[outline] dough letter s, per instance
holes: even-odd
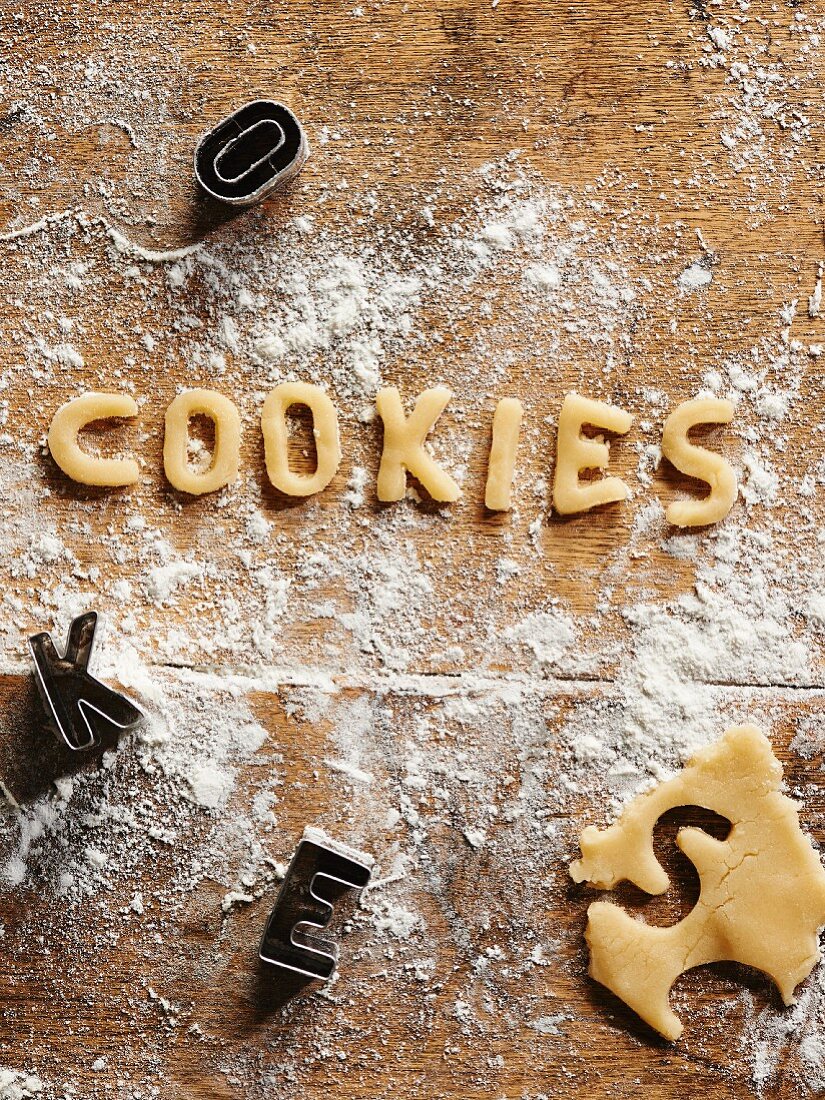
[[[304,497],[320,492],[329,484],[338,469],[341,459],[337,414],[331,399],[320,387],[301,382],[279,384],[266,398],[261,417],[261,426],[264,439],[266,471],[270,481],[274,487],[289,495]],[[316,471],[312,475],[295,474],[289,467],[287,444],[288,440],[286,414],[292,405],[305,405],[312,413],[317,460]]]
[[[662,453],[680,472],[707,483],[710,487],[710,494],[703,500],[674,502],[667,507],[666,516],[668,522],[679,527],[701,526],[718,522],[728,514],[736,498],[737,484],[733,469],[726,460],[719,455],[690,443],[688,439],[689,430],[699,424],[728,423],[733,419],[734,408],[728,400],[707,398],[681,403],[669,416],[664,427],[662,441]]]
[[[633,417],[625,411],[598,401],[587,399],[576,393],[570,393],[565,397],[559,418],[553,496],[554,507],[559,514],[566,515],[588,510],[598,505],[627,499],[629,492],[627,485],[618,477],[608,477],[588,482],[580,482],[579,475],[582,470],[606,468],[609,460],[609,446],[602,440],[582,437],[582,428],[585,424],[619,434],[625,434],[631,428]]]
[[[52,419],[48,435],[48,446],[54,461],[67,476],[79,483],[95,486],[117,487],[136,483],[139,478],[139,467],[134,459],[106,459],[87,454],[79,446],[77,435],[88,424],[100,419],[136,417],[138,413],[138,406],[132,397],[122,394],[91,392],[75,398],[59,408]]]
[[[377,410],[384,423],[384,442],[377,482],[377,497],[384,502],[403,500],[406,489],[406,471],[416,477],[434,500],[448,502],[457,500],[460,495],[460,488],[424,448],[424,440],[452,396],[451,391],[441,386],[422,392],[409,419],[405,417],[398,390],[394,386],[379,391],[376,400]]]
[[[196,389],[181,393],[171,402],[166,412],[163,460],[166,477],[175,489],[195,495],[211,492],[221,488],[234,481],[238,474],[240,442],[240,417],[236,405],[223,395],[210,390]],[[198,414],[211,418],[215,427],[215,443],[212,463],[206,472],[197,472],[190,467],[188,457],[189,419]]]

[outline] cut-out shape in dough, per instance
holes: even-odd
[[[331,399],[320,387],[302,382],[289,382],[275,387],[266,398],[261,417],[261,426],[264,439],[266,469],[271,484],[285,494],[303,497],[315,494],[326,488],[336,473],[341,460],[337,413]],[[305,405],[312,413],[317,462],[315,472],[309,475],[295,473],[289,467],[288,446],[287,412],[292,405]]]
[[[511,494],[520,426],[523,414],[523,407],[520,401],[514,398],[506,398],[499,401],[494,414],[493,423],[492,442],[489,459],[485,496],[485,505],[489,510],[500,511],[508,511],[511,507]]]
[[[169,405],[166,412],[163,458],[166,477],[175,489],[194,495],[199,495],[220,489],[236,479],[239,466],[240,434],[240,415],[234,403],[223,395],[211,390],[195,389],[180,393]],[[203,415],[214,421],[215,439],[212,463],[205,472],[197,472],[188,463],[189,421],[195,415]]]
[[[627,499],[630,494],[628,487],[621,479],[613,476],[590,481],[581,481],[579,475],[583,470],[606,469],[609,459],[609,445],[601,438],[587,438],[581,433],[584,425],[605,429],[616,434],[627,434],[634,418],[622,409],[586,398],[576,393],[568,393],[564,399],[558,422],[556,467],[554,476],[553,499],[554,507],[559,514],[566,515],[585,511],[599,505]]]
[[[710,493],[704,500],[676,501],[667,506],[666,517],[668,522],[679,527],[701,526],[716,523],[725,517],[732,507],[737,495],[737,481],[732,467],[722,456],[691,443],[688,438],[689,429],[704,424],[727,424],[733,419],[734,405],[726,399],[705,398],[681,403],[669,416],[664,427],[662,439],[662,454],[681,472],[710,485]]]
[[[131,418],[138,415],[138,405],[130,395],[101,392],[91,392],[72,399],[57,410],[52,420],[48,435],[48,446],[53,459],[63,472],[74,481],[91,486],[119,487],[135,483],[139,478],[139,465],[132,458],[111,459],[90,455],[81,449],[78,440],[79,432],[94,421],[112,418]]]
[[[381,502],[402,501],[406,491],[406,471],[415,476],[435,501],[450,502],[457,500],[460,495],[459,487],[446,471],[437,463],[424,447],[425,438],[453,395],[444,387],[436,387],[423,391],[418,398],[413,413],[407,418],[404,413],[398,388],[388,387],[379,391],[376,400],[377,410],[384,423],[384,442],[377,482],[377,496]]]
[[[678,977],[691,968],[718,961],[735,961],[760,970],[774,980],[786,1005],[794,1003],[794,990],[819,961],[818,931],[825,923],[825,870],[799,823],[796,803],[781,792],[782,770],[767,739],[754,725],[731,728],[719,743],[700,751],[677,776],[631,801],[614,825],[602,830],[589,825],[580,836],[582,858],[571,865],[571,878],[608,890],[626,879],[650,894],[663,894],[670,881],[655,856],[651,838],[658,819],[671,808],[695,804],[727,818],[733,826],[726,840],[717,840],[698,828],[684,828],[677,835],[677,845],[695,865],[701,882],[699,901],[685,919],[670,927],[648,926],[610,902],[596,902],[589,906],[586,936],[590,949],[590,975],[617,995],[666,1039],[676,1040],[683,1026],[668,1004],[669,991]]]

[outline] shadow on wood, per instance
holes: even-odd
[[[277,967],[259,960],[254,976],[253,995],[251,1014],[256,1025],[260,1023],[267,1017],[281,1012],[289,1002],[310,991],[310,987],[316,984],[314,980],[304,975]]]
[[[57,778],[96,768],[102,756],[117,743],[117,733],[102,735],[100,744],[90,751],[74,753],[58,742],[48,727],[44,710],[32,675],[7,675],[0,678],[0,779],[13,799],[20,804],[32,802],[47,792]]]

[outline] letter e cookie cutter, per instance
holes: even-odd
[[[219,201],[233,205],[246,206],[257,202],[274,189],[284,186],[296,176],[309,157],[310,148],[303,130],[295,114],[283,104],[267,100],[256,100],[245,105],[226,117],[199,140],[194,156],[195,175],[202,189]]]
[[[60,656],[49,633],[43,632],[29,638],[29,649],[34,662],[37,688],[46,712],[48,724],[55,736],[73,751],[86,750],[99,743],[98,723],[121,730],[132,728],[143,719],[143,712],[130,700],[93,677],[88,671],[93,649],[98,616],[92,611],[75,618],[71,623],[64,655]]]
[[[319,829],[306,829],[291,861],[265,929],[259,954],[262,961],[303,975],[309,978],[327,981],[334,973],[338,959],[338,945],[333,939],[317,934],[326,929],[334,912],[333,903],[344,890],[365,888],[371,876],[371,857],[333,841]]]

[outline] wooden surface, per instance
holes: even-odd
[[[673,996],[688,1033],[676,1047],[661,1042],[587,977],[583,932],[590,891],[572,886],[566,870],[580,828],[608,812],[568,782],[572,751],[563,729],[577,707],[616,707],[622,648],[634,642],[621,608],[636,598],[662,602],[693,590],[695,562],[664,552],[660,529],[631,543],[635,511],[618,506],[561,522],[529,488],[552,471],[555,415],[571,387],[639,411],[647,387],[666,395],[652,423],[612,449],[613,471],[633,480],[639,440],[655,444],[668,409],[698,390],[702,371],[748,351],[759,333],[780,348],[780,309],[800,298],[791,336],[805,344],[822,338],[822,320],[804,315],[822,253],[821,46],[800,62],[794,15],[825,16],[818,6],[751,3],[746,33],[765,43],[765,65],[800,67],[782,86],[784,127],[766,120],[758,157],[744,167],[720,140],[724,114],[737,111],[726,69],[702,66],[709,24],[741,16],[737,4],[474,2],[352,4],[327,1],[73,5],[33,0],[22,9],[0,4],[0,42],[11,60],[2,92],[0,218],[10,231],[73,207],[90,216],[69,244],[60,229],[0,244],[5,421],[4,467],[36,461],[33,499],[6,501],[8,552],[0,567],[5,592],[2,779],[18,805],[33,805],[60,775],[99,767],[62,758],[32,721],[31,684],[23,662],[25,636],[67,614],[56,585],[71,572],[70,606],[93,600],[122,627],[123,601],[112,582],[131,581],[131,632],[157,683],[180,692],[243,696],[270,739],[238,772],[229,804],[188,827],[215,841],[253,797],[267,768],[281,775],[277,825],[266,838],[267,855],[283,863],[307,823],[380,854],[409,851],[403,904],[423,917],[424,938],[401,941],[380,932],[380,894],[368,915],[350,908],[339,982],[325,995],[282,988],[256,966],[257,943],[277,882],[258,879],[253,902],[221,912],[229,883],[204,878],[174,898],[163,890],[181,856],[172,842],[67,914],[36,876],[0,897],[7,950],[0,980],[0,1063],[35,1071],[55,1089],[69,1081],[75,1096],[434,1098],[751,1096],[754,1058],[738,1041],[750,1019],[777,998],[764,978],[722,965],[685,976]],[[166,300],[168,265],[134,260],[139,276],[126,275],[108,228],[154,250],[201,242],[278,241],[273,227],[311,210],[318,232],[406,232],[410,255],[429,246],[421,206],[434,203],[441,226],[467,215],[474,171],[516,149],[525,172],[571,193],[634,276],[650,280],[611,374],[585,330],[562,334],[549,368],[540,326],[507,325],[510,277],[504,268],[465,297],[491,309],[454,316],[436,294],[425,306],[445,334],[441,351],[395,343],[381,370],[409,399],[430,380],[450,385],[457,395],[438,430],[446,441],[467,440],[464,497],[451,509],[386,510],[373,499],[381,428],[358,418],[363,399],[328,382],[342,417],[343,468],[317,503],[288,502],[266,486],[255,417],[265,388],[234,364],[224,378],[189,358],[180,307]],[[315,153],[296,187],[255,210],[232,217],[200,198],[191,183],[191,151],[201,131],[240,103],[275,92],[306,122]],[[125,382],[143,398],[140,422],[119,435],[146,460],[141,486],[124,494],[71,486],[40,450],[54,407],[81,390]],[[168,488],[161,473],[162,412],[181,384],[227,391],[244,414],[243,477],[226,500],[185,500]],[[820,650],[812,649],[812,675],[801,685],[779,667],[769,676],[718,670],[719,712],[768,722],[813,836],[825,841],[821,761],[788,750],[802,719],[817,720],[825,687]],[[318,581],[333,615],[305,579],[312,551],[366,553],[379,542],[424,565],[436,588],[419,609],[372,615],[376,635],[409,640],[409,661],[393,668],[343,620],[369,601],[333,568]],[[290,613],[277,623],[266,659],[242,638],[221,642],[236,590],[252,583],[236,562],[253,503],[275,527],[251,553],[291,582]],[[95,274],[94,302],[78,310],[84,365],[40,362],[32,350],[48,303],[37,299],[44,269],[69,254]],[[369,797],[323,762],[335,752],[334,723],[306,718],[300,690],[319,671],[372,720]],[[528,648],[502,644],[507,627],[553,600],[577,622],[577,650],[613,637],[618,647],[595,666],[538,667]],[[514,516],[490,516],[481,505],[494,398],[522,396],[526,414]],[[179,599],[154,604],[146,595],[147,555],[116,553],[139,515],[176,551],[209,566]],[[822,460],[822,372],[813,358],[783,430],[787,455]],[[507,808],[506,776],[541,787],[542,825],[555,824],[554,840],[501,812],[478,851],[464,838],[483,800]],[[445,760],[444,798],[426,789],[391,837],[375,806],[399,809],[411,752]],[[163,830],[163,780],[122,754],[113,772],[138,809],[147,798]],[[779,1097],[809,1094],[791,1027],[762,1093]],[[699,230],[715,263],[712,295],[678,295],[673,278],[700,255]],[[673,922],[695,896],[691,868],[675,864],[680,889],[642,907],[649,921]],[[39,527],[58,531],[69,555],[27,572],[26,552]],[[506,376],[470,386],[474,357],[485,343],[508,351]],[[89,126],[76,98],[84,64],[95,66],[101,119],[127,121]],[[502,699],[515,683],[544,738],[529,746]],[[340,529],[353,464],[369,472],[362,518]],[[666,502],[689,487],[664,465],[638,496]],[[185,309],[201,325],[214,324],[214,301],[206,284],[191,286]],[[443,704],[471,676],[475,711],[471,722]],[[468,787],[447,768],[452,736],[477,780]],[[134,333],[169,320],[169,341],[149,352]],[[138,889],[164,900],[113,924]],[[822,490],[805,504],[807,530],[822,526]],[[814,119],[814,138],[795,141],[795,112]],[[716,432],[714,443],[739,460],[743,439]],[[506,586],[495,579],[503,555],[522,569]],[[755,531],[777,521],[756,511],[744,521]],[[802,519],[787,510],[787,545]],[[529,943],[542,950],[543,965],[529,965]],[[527,530],[539,516],[539,556]],[[323,355],[312,361],[313,377],[326,378]],[[321,143],[324,125],[344,137]],[[125,852],[132,841],[110,822]]]

